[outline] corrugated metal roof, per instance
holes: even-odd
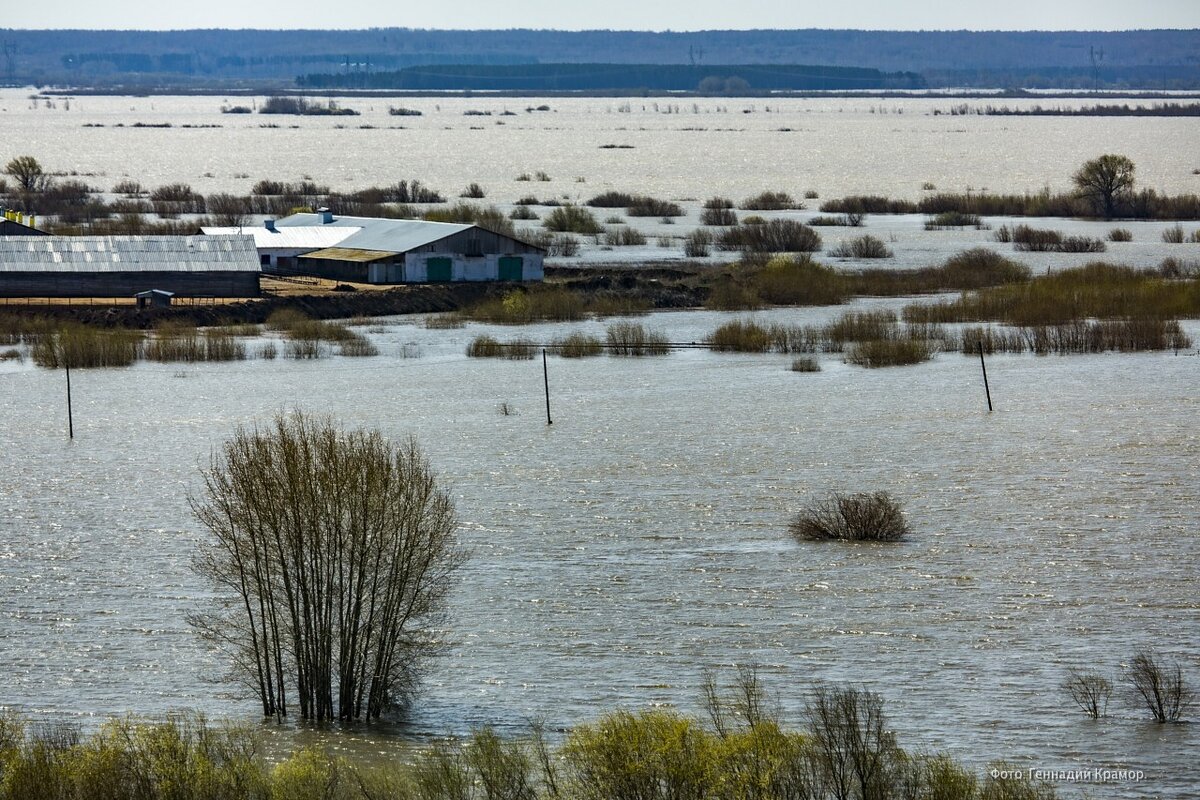
[[[124,272],[177,271],[196,272],[217,271],[260,272],[259,258],[253,237],[246,235],[226,235],[214,236],[196,235],[192,236],[20,236],[0,237],[0,273],[27,272]]]
[[[366,250],[342,247],[332,247],[304,254],[301,258],[324,259],[365,263],[395,256],[393,252]]]
[[[200,230],[206,235],[228,235],[247,234],[253,236],[256,247],[261,250],[278,249],[320,249],[334,246],[361,229],[357,226],[298,226],[278,227],[273,231],[262,226],[252,227],[204,227]]]
[[[277,228],[300,227],[355,227],[360,229],[339,242],[339,246],[359,250],[373,250],[392,254],[405,253],[475,227],[469,224],[444,223],[421,220],[407,220],[379,218],[335,216],[332,222],[321,224],[321,214],[297,214],[276,221]]]

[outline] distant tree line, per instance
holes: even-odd
[[[917,89],[925,87],[921,77],[913,73],[884,73],[874,69],[824,66],[743,64],[737,65],[625,64],[606,63],[580,64],[555,64],[489,65],[445,65],[433,67],[414,67],[396,71],[310,74],[296,78],[299,87],[313,89],[497,90],[560,91],[630,89],[724,93],[731,84],[741,91],[805,90]]]

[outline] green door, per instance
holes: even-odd
[[[431,258],[426,260],[427,276],[427,281],[432,282],[448,282],[452,280],[452,259],[440,257],[438,258]]]
[[[516,256],[508,256],[499,258],[499,265],[498,276],[500,281],[519,281],[523,280],[523,258]]]

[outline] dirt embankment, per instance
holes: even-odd
[[[333,319],[447,312],[463,309],[490,297],[501,296],[515,289],[512,284],[490,283],[457,283],[451,284],[400,286],[385,290],[339,292],[325,291],[309,294],[267,295],[252,301],[212,305],[177,305],[167,308],[137,308],[133,306],[0,306],[0,312],[74,321],[97,326],[148,329],[163,321],[172,320],[203,326],[231,323],[262,323],[277,309],[296,309],[315,319]],[[543,284],[524,284],[520,289],[538,292],[542,287],[561,286],[588,298],[602,296],[635,299],[656,309],[681,308],[701,306],[707,293],[696,271],[648,267],[640,268],[547,268],[547,281]]]

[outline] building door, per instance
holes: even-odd
[[[506,256],[499,259],[498,279],[502,281],[519,281],[523,280],[523,259],[518,256]]]
[[[432,282],[448,282],[452,280],[452,259],[443,257],[426,259],[427,281]]]

